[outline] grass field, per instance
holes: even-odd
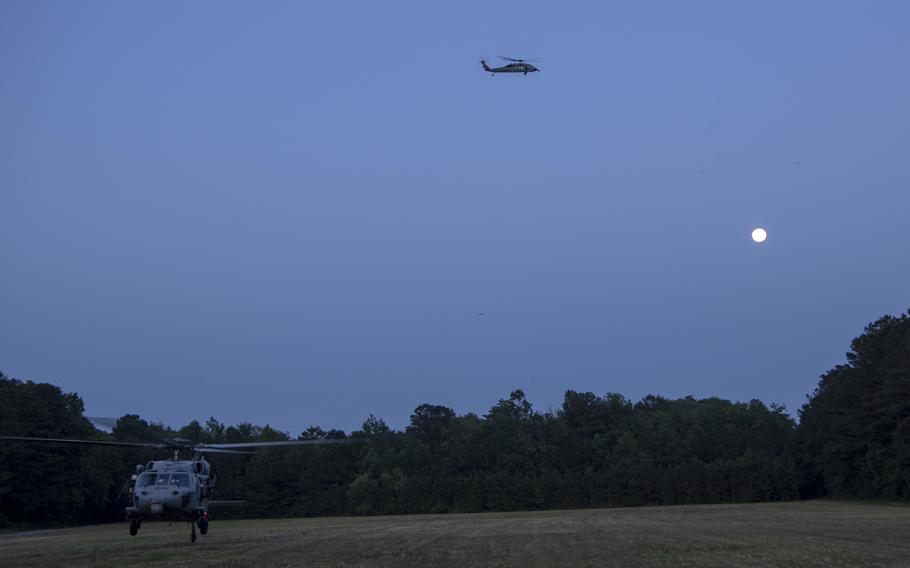
[[[481,514],[239,521],[212,521],[209,534],[191,545],[186,524],[145,523],[137,537],[129,537],[126,523],[15,534],[0,535],[0,567],[57,566],[259,566],[396,567],[505,566],[510,567],[543,566],[910,566],[910,507],[822,501],[792,503],[660,507]]]

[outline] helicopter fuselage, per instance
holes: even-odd
[[[198,459],[189,461],[173,460],[149,462],[145,469],[136,479],[131,491],[131,503],[126,509],[126,515],[129,520],[136,519],[174,520],[194,522],[207,517],[209,491],[214,483],[214,476],[210,464],[204,460]]]
[[[520,62],[511,63],[500,67],[489,67],[485,61],[481,61],[484,70],[493,74],[500,73],[521,73],[525,74],[533,72],[539,72],[539,69],[530,63]]]

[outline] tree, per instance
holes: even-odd
[[[45,444],[18,442],[0,443],[0,527],[8,524],[46,524],[84,520],[104,513],[112,497],[112,485],[115,475],[124,467],[115,449],[96,447],[76,447],[60,444]],[[83,401],[75,393],[63,393],[59,387],[45,383],[24,382],[8,378],[0,372],[0,431],[7,435],[68,438],[102,439],[104,435],[96,430],[83,415]]]
[[[846,364],[839,365],[822,375],[817,388],[800,411],[801,420],[798,435],[800,460],[803,472],[802,492],[806,496],[829,495],[874,498],[910,499],[910,312],[897,317],[885,316],[867,326],[863,334],[852,341]]]

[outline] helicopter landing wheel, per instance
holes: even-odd
[[[199,530],[202,535],[206,535],[208,530],[208,522],[207,518],[203,517],[198,521]]]
[[[130,519],[129,527],[129,531],[131,536],[135,536],[137,534],[140,524],[139,526],[139,521],[137,519],[133,518],[134,519]]]

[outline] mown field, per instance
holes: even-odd
[[[186,524],[145,523],[137,537],[130,537],[125,524],[0,535],[0,564],[4,567],[56,566],[143,566],[317,566],[336,567],[573,566],[910,566],[910,506],[817,501],[794,503],[688,506],[450,515],[231,521],[212,521],[209,534],[191,545]]]

